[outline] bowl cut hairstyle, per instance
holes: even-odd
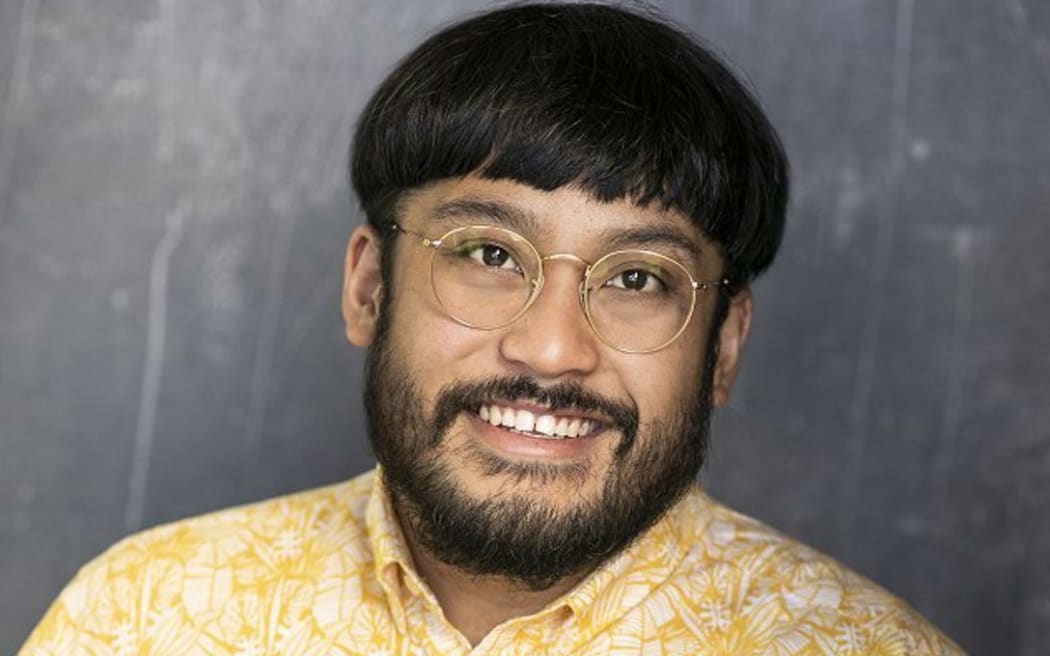
[[[680,29],[653,15],[606,4],[517,4],[472,17],[432,35],[398,64],[364,108],[351,145],[351,181],[370,223],[385,235],[406,192],[435,181],[475,174],[487,179],[508,179],[548,192],[571,184],[603,202],[626,199],[643,207],[655,203],[684,214],[721,248],[732,288],[744,286],[771,264],[782,238],[788,194],[788,162],[778,138],[756,100],[720,59]],[[390,240],[383,239],[383,276],[390,274]]]

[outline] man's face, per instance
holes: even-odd
[[[625,354],[606,345],[590,330],[577,293],[585,264],[567,258],[547,261],[544,290],[528,311],[513,324],[494,330],[471,329],[450,318],[437,301],[430,281],[430,252],[411,234],[397,237],[393,280],[386,281],[374,341],[359,336],[353,341],[371,344],[366,375],[366,402],[372,442],[406,531],[435,557],[472,573],[502,575],[537,589],[598,564],[654,522],[693,480],[702,460],[712,399],[712,379],[722,366],[711,325],[719,291],[699,292],[696,311],[682,336],[665,348],[649,354]],[[518,183],[467,178],[439,182],[407,196],[400,209],[399,224],[435,240],[452,228],[473,224],[503,225],[501,217],[518,216],[516,228],[544,254],[569,252],[591,263],[614,248],[635,247],[661,251],[681,262],[699,282],[719,279],[723,263],[715,248],[680,213],[619,202],[601,203],[570,187],[546,193]],[[493,423],[493,413],[524,413],[579,435],[558,439]],[[499,205],[505,212],[466,212],[463,206]],[[644,243],[624,243],[625,235],[644,235]]]

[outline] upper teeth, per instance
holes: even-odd
[[[478,415],[484,420],[495,426],[504,426],[515,430],[553,438],[574,437],[581,437],[587,435],[594,429],[596,422],[581,418],[559,417],[549,414],[537,415],[527,410],[495,405],[485,405],[480,408]]]

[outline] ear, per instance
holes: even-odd
[[[346,254],[343,292],[342,299],[342,309],[347,339],[354,345],[368,347],[374,340],[383,290],[380,254],[380,239],[374,228],[368,225],[356,227],[349,240]]]
[[[749,332],[753,306],[752,294],[749,288],[744,288],[736,293],[731,299],[727,314],[720,328],[719,344],[713,377],[712,402],[714,407],[719,407],[728,403],[731,389],[736,379],[739,368],[741,353]]]

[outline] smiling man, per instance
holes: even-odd
[[[728,401],[752,317],[750,282],[770,265],[781,239],[787,195],[787,162],[774,132],[750,94],[714,56],[683,33],[656,19],[609,6],[546,4],[505,7],[450,27],[424,42],[386,79],[361,116],[352,150],[352,180],[369,222],[353,231],[347,250],[343,308],[349,342],[368,348],[365,406],[378,469],[349,482],[159,527],[124,540],[80,571],[30,638],[23,654],[707,654],[957,654],[959,649],[906,605],[828,558],[708,498],[695,483],[706,452],[710,412]]]

